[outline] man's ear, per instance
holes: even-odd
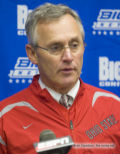
[[[30,44],[26,44],[26,52],[29,59],[33,64],[37,64],[37,58],[36,53],[34,49]]]

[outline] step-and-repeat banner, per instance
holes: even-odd
[[[81,77],[83,81],[90,84],[104,89],[112,92],[120,96],[120,0],[67,0],[50,0],[46,1],[42,0],[0,0],[0,100],[1,100],[21,90],[26,87],[31,83],[33,75],[38,73],[37,67],[30,62],[26,56],[25,45],[27,42],[26,33],[24,28],[26,19],[29,12],[33,10],[37,6],[46,2],[58,3],[62,3],[67,5],[76,10],[80,16],[85,30],[85,41],[87,45],[85,50],[84,59],[84,63]]]

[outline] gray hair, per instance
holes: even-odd
[[[62,4],[55,5],[50,3],[46,3],[42,5],[37,8],[30,13],[29,14],[27,18],[25,26],[26,32],[28,39],[29,43],[33,45],[36,45],[37,41],[36,35],[38,34],[35,33],[36,25],[39,23],[49,23],[53,21],[57,20],[64,15],[69,14],[74,18],[79,25],[83,40],[84,40],[84,29],[79,16],[76,12],[76,11],[73,10],[67,6]]]

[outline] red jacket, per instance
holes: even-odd
[[[56,137],[63,137],[69,135],[71,136],[75,144],[69,152],[69,154],[116,154],[120,154],[120,98],[115,95],[111,93],[89,85],[82,82],[77,95],[71,108],[68,110],[53,99],[46,89],[42,90],[39,85],[38,80],[39,76],[35,76],[32,83],[29,87],[14,95],[4,100],[0,104],[0,154],[36,154],[35,149],[34,151],[33,143],[38,142],[41,131],[48,129],[53,131],[56,135]]]

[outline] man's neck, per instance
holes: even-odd
[[[58,99],[62,96],[60,95],[64,93],[61,93],[55,90],[50,88],[42,82],[42,81],[39,77],[39,81],[38,81],[42,89],[47,89],[48,91],[53,97],[54,98],[57,100],[60,100]],[[74,100],[76,96],[80,86],[80,81],[78,78],[78,80],[74,86],[75,87],[73,87],[67,92],[63,94],[66,94],[72,97],[73,99]]]

